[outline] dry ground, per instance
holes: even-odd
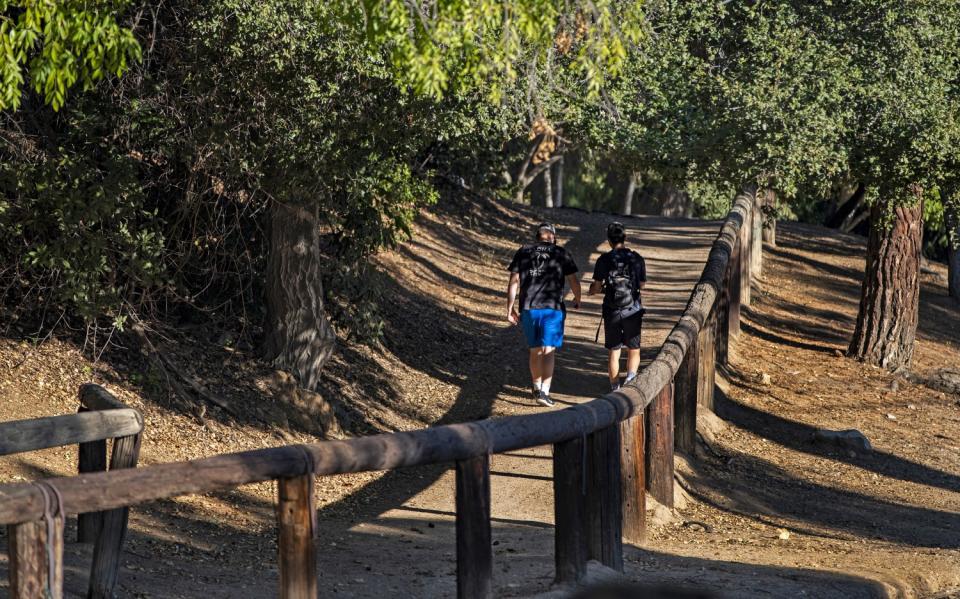
[[[634,580],[674,582],[717,590],[728,596],[929,596],[960,587],[960,513],[960,401],[837,355],[849,337],[856,311],[863,241],[822,229],[783,225],[778,248],[767,248],[764,280],[744,318],[744,332],[720,390],[717,411],[724,421],[710,421],[702,454],[679,467],[679,479],[691,496],[673,518],[652,529],[648,544],[627,550],[627,575]],[[319,395],[292,399],[275,389],[276,376],[248,351],[222,343],[216,331],[192,330],[160,343],[163,352],[243,416],[239,420],[196,399],[171,396],[161,373],[133,349],[115,348],[94,365],[67,341],[0,340],[0,388],[5,420],[74,412],[76,384],[91,379],[103,383],[146,416],[143,464],[320,438],[326,429],[313,415],[332,408],[348,433],[403,429],[535,410],[525,396],[524,355],[516,330],[502,324],[504,265],[540,214],[480,201],[424,214],[413,241],[381,258],[373,277],[387,311],[384,346],[372,351],[344,342]],[[451,596],[453,589],[452,483],[440,467],[412,471],[324,478],[318,484],[321,524],[320,580],[324,595],[364,597],[403,593],[412,596]],[[177,499],[135,509],[121,577],[121,597],[259,597],[276,593],[272,485],[254,485],[229,493]],[[529,595],[549,588],[552,563],[549,452],[539,448],[494,461],[495,554],[498,596]],[[681,310],[716,228],[696,221],[630,220],[652,262],[647,344],[655,345]],[[587,401],[603,389],[602,355],[593,342],[595,304],[573,314],[555,393],[564,402]],[[925,280],[916,371],[960,365],[960,312],[945,296],[943,282]],[[70,473],[77,450],[65,448],[0,459],[0,482]],[[562,210],[557,221],[583,267],[598,249],[606,217]],[[810,439],[814,427],[858,428],[873,442],[874,452],[856,454],[815,445]],[[69,546],[68,587],[81,591],[89,548]]]

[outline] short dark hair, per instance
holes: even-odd
[[[556,230],[555,226],[551,223],[547,222],[543,222],[538,224],[535,230],[535,238],[539,239],[541,231],[545,230],[553,234],[556,238]]]
[[[621,222],[611,222],[607,228],[607,237],[610,242],[615,245],[620,243],[624,243],[626,238],[626,233],[625,228]]]

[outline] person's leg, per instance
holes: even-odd
[[[621,349],[623,346],[623,333],[621,319],[617,313],[604,314],[605,342],[605,346],[608,350],[608,375],[611,388],[615,390],[619,387],[619,376]]]
[[[544,394],[549,395],[555,364],[555,348],[550,346],[545,346],[541,348],[542,352],[540,356],[541,389]]]
[[[634,378],[638,372],[640,364],[640,353],[641,339],[642,317],[642,313],[637,313],[628,317],[623,320],[623,334],[624,344],[627,349],[627,374],[626,381],[628,382]]]
[[[541,356],[541,367],[542,383],[541,387],[543,394],[549,396],[555,365],[556,348],[562,347],[565,315],[562,310],[545,310],[543,320],[543,331],[542,338],[543,344]]]
[[[521,313],[521,323],[523,331],[529,350],[529,367],[534,396],[538,396],[541,388],[542,381],[541,360],[540,356],[543,343],[540,339],[541,335],[540,330],[539,315],[537,311],[526,310]]]
[[[542,360],[541,355],[543,347],[531,347],[529,350],[529,366],[533,388],[538,392],[542,387],[542,380],[543,374],[541,366]]]
[[[636,376],[638,372],[640,364],[640,349],[627,348],[627,369],[626,382],[628,382]]]
[[[621,350],[619,347],[614,349],[609,349],[608,362],[608,375],[611,387],[615,387],[618,385],[619,377],[619,367]]]

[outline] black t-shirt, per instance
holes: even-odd
[[[520,292],[519,301],[521,310],[542,309],[563,309],[564,277],[578,272],[578,268],[569,252],[565,248],[549,243],[542,242],[521,247],[516,253],[508,268],[509,271],[520,275]]]
[[[618,264],[622,271],[632,279],[632,287],[634,298],[634,305],[620,312],[633,313],[642,309],[640,298],[640,284],[646,281],[646,271],[644,259],[635,251],[625,248],[619,248],[610,251],[600,256],[596,263],[592,280],[605,282],[609,274],[618,269]],[[609,293],[605,293],[603,308],[604,313],[609,313],[618,310],[611,305],[611,297]]]

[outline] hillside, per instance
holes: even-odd
[[[676,582],[726,590],[730,596],[875,596],[884,591],[918,597],[960,587],[960,453],[960,398],[842,357],[856,314],[862,259],[846,256],[864,241],[812,226],[782,225],[778,248],[766,248],[763,282],[744,318],[743,332],[716,407],[721,420],[709,421],[701,456],[680,466],[680,481],[689,496],[675,514],[658,520],[645,547],[627,551],[627,575],[646,582]],[[503,322],[504,268],[514,250],[543,216],[534,210],[481,200],[445,205],[420,216],[413,240],[377,258],[370,285],[385,310],[383,344],[371,349],[344,338],[319,394],[299,392],[223,330],[147,331],[158,351],[137,351],[132,337],[92,362],[69,340],[0,339],[0,386],[7,420],[74,412],[75,388],[86,379],[101,383],[146,414],[143,465],[263,446],[536,411],[526,395],[525,354],[518,333]],[[440,468],[319,479],[322,589],[342,596],[375,597],[387,589],[415,596],[448,596],[452,588],[452,483]],[[272,485],[253,485],[231,493],[179,499],[131,510],[132,532],[120,577],[122,597],[231,597],[272,595],[276,583]],[[549,450],[536,450],[494,462],[495,569],[500,596],[523,596],[547,590],[552,564]],[[636,217],[626,223],[651,263],[647,355],[679,314],[716,231],[716,223]],[[556,397],[565,404],[588,400],[605,389],[602,348],[593,343],[598,307],[593,300],[569,318],[570,341],[560,355]],[[914,369],[922,377],[946,366],[960,367],[960,311],[947,299],[942,281],[930,275],[924,280],[920,333]],[[605,216],[564,209],[550,214],[584,271],[601,247]],[[66,448],[0,459],[0,481],[71,473],[77,450]],[[816,427],[861,430],[875,451],[854,454],[810,442]],[[87,548],[71,545],[67,586],[82,589]],[[188,390],[193,380],[237,417]]]

